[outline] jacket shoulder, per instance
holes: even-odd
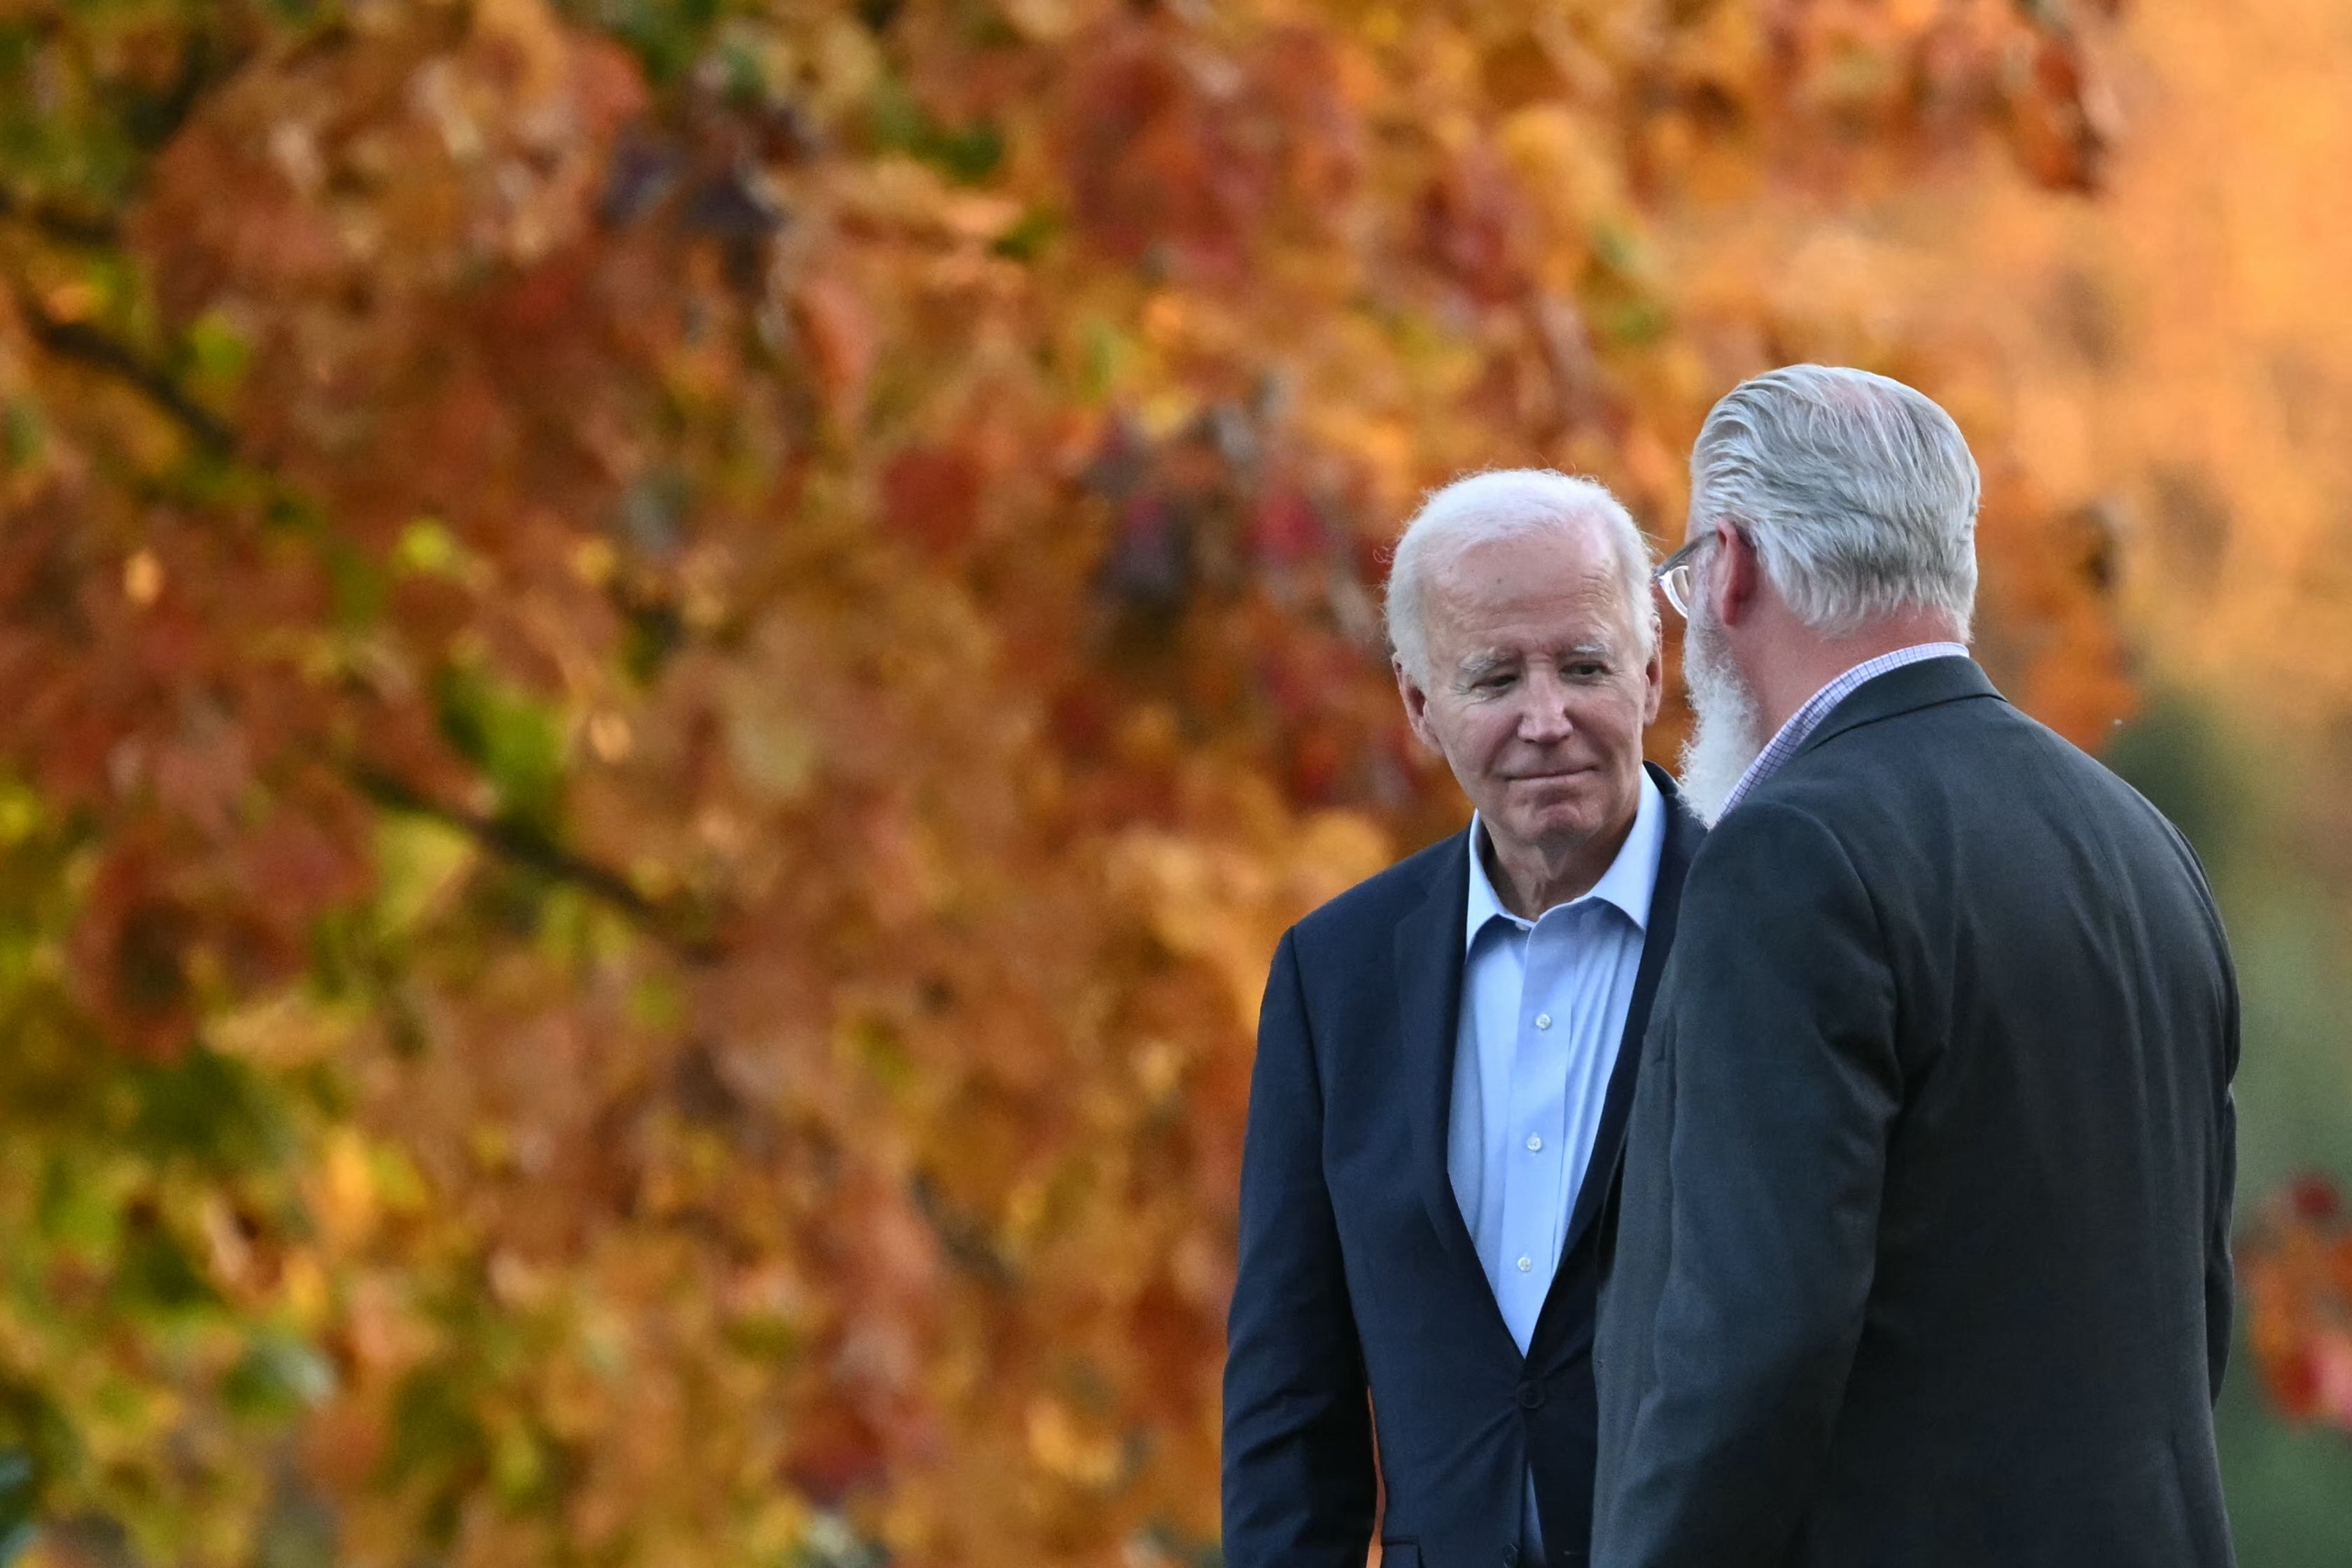
[[[1784,804],[1834,826],[1851,818],[1854,796],[1878,797],[1893,780],[1949,775],[1956,762],[1967,765],[2020,743],[2036,752],[2058,738],[1994,694],[1969,694],[1969,700],[1946,700],[1877,715],[1840,727],[1807,743],[1750,792],[1748,801]]]
[[[2033,823],[2061,837],[2096,833],[2139,865],[2167,865],[2183,873],[2210,909],[2210,890],[2192,847],[2157,807],[2097,759],[2006,700],[1950,702],[1855,727],[1800,755],[1757,788],[1749,803],[1780,805],[1816,819],[1851,852],[1877,839],[1958,827],[2030,836]]]

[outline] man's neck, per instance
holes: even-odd
[[[1573,845],[1557,846],[1507,843],[1482,818],[1481,852],[1489,881],[1508,912],[1531,922],[1549,910],[1589,893],[1616,860],[1638,816],[1640,796],[1637,792],[1634,810],[1610,830]]]
[[[1804,703],[1843,674],[1868,660],[1918,645],[1966,640],[1948,616],[1935,612],[1910,611],[1874,619],[1853,634],[1829,638],[1796,624],[1795,634],[1759,640],[1767,652],[1750,676],[1764,736],[1776,735]]]

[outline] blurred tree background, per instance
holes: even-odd
[[[1795,359],[1861,363],[1922,384],[1961,417],[1988,475],[1982,657],[2012,697],[2123,768],[2186,824],[2217,868],[2247,972],[2244,1187],[2252,1345],[2224,1408],[2231,1495],[2249,1568],[2343,1563],[2352,1549],[2352,1257],[2328,1175],[2352,1174],[2343,966],[2352,751],[2352,353],[2341,216],[2318,195],[2352,155],[2352,17],[2304,0],[2124,13],[2055,0],[0,0],[0,1562],[121,1565],[1213,1563],[1216,1393],[1252,1021],[1265,960],[1287,920],[1461,819],[1459,801],[1399,723],[1376,624],[1382,548],[1423,489],[1475,466],[1542,462],[1601,476],[1662,539],[1680,534],[1684,452],[1707,405],[1741,376]]]

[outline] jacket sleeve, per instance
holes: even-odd
[[[1375,1521],[1376,1480],[1367,1383],[1322,1162],[1323,1106],[1294,937],[1286,934],[1275,957],[1261,1016],[1244,1153],[1236,1282],[1230,1311],[1223,1394],[1223,1552],[1227,1568],[1362,1568]]]
[[[2236,1117],[2232,1082],[2239,1060],[2241,1027],[2237,984],[2225,952],[2226,1004],[2224,1058],[2217,1106],[2214,1194],[2208,1227],[2204,1286],[2210,1395],[2219,1403],[2231,1344],[2234,1279],[2231,1251],[2231,1222],[2236,1171]]]
[[[2219,1016],[2221,1058],[2215,1093],[2215,1134],[2208,1205],[2203,1286],[2210,1397],[2218,1404],[2226,1373],[2233,1331],[2234,1272],[2231,1247],[2231,1227],[2236,1173],[2236,1115],[2232,1086],[2241,1053],[2242,1012],[2239,984],[2227,932],[2213,895],[2210,875],[2189,839],[2168,820],[2162,826],[2197,887],[2205,923],[2213,942],[2220,980]]]
[[[1651,1331],[1652,1361],[1593,1548],[1597,1568],[1761,1568],[1785,1562],[1806,1500],[1816,1487],[1861,1331],[1874,1267],[1887,1138],[1903,1093],[1896,1057],[1895,986],[1873,905],[1841,843],[1811,816],[1769,802],[1751,802],[1716,828],[1692,867],[1678,929],[1671,1046],[1673,1089],[1664,1145],[1643,1156],[1666,1162],[1666,1222],[1664,1281]]]

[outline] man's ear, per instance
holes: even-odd
[[[1650,616],[1650,649],[1643,671],[1644,689],[1644,709],[1643,726],[1645,730],[1656,721],[1661,708],[1664,684],[1664,646],[1660,618],[1652,605]]]
[[[1748,540],[1728,522],[1717,523],[1717,546],[1704,580],[1716,619],[1725,626],[1741,624],[1755,607],[1763,584],[1762,563]]]
[[[1410,726],[1419,742],[1433,753],[1443,754],[1428,724],[1428,693],[1410,673],[1402,658],[1392,657],[1392,668]]]

